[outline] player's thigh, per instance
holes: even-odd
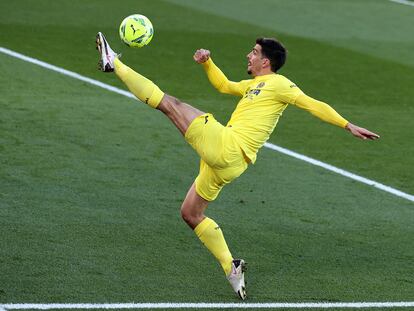
[[[222,160],[223,158],[224,135],[226,128],[216,120],[212,114],[206,113],[195,118],[189,127],[185,135],[186,140],[206,163],[211,167],[222,166],[223,164]]]
[[[231,182],[238,177],[247,169],[248,165],[244,159],[240,159],[240,161],[233,161],[233,165],[220,169],[210,167],[204,160],[200,160],[200,170],[198,175],[195,181],[195,189],[198,194],[207,201],[211,201],[215,200],[222,189],[225,185]]]
[[[165,94],[157,108],[159,110],[163,112],[179,130],[184,136],[188,129],[188,128],[195,118],[205,113],[190,105],[180,101],[180,100],[170,95]]]

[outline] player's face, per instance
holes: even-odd
[[[261,71],[263,67],[264,61],[261,51],[262,51],[262,47],[258,44],[256,44],[252,50],[247,56],[248,62],[247,66],[247,70],[248,74],[255,76]]]

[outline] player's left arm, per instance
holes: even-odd
[[[197,63],[202,65],[205,71],[210,82],[219,92],[239,96],[243,96],[246,86],[246,81],[242,81],[238,82],[230,81],[227,77],[214,63],[210,56],[210,51],[205,49],[198,49],[194,54],[193,58]]]
[[[351,123],[345,119],[330,106],[328,104],[324,103],[302,93],[298,96],[296,98],[293,104],[297,106],[302,109],[309,111],[313,115],[324,121],[346,129],[352,133],[356,137],[363,139],[369,139],[374,140],[379,138],[380,136],[364,128],[355,125]]]

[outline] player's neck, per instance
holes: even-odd
[[[270,70],[272,69],[268,68],[264,68],[254,75],[254,79],[256,77],[272,74],[276,73]]]

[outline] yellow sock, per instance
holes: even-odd
[[[119,58],[115,58],[114,63],[115,72],[120,79],[126,84],[128,88],[138,99],[154,108],[156,108],[163,98],[164,94],[153,82],[141,75],[122,63]]]
[[[214,255],[221,265],[226,275],[229,275],[231,271],[231,264],[233,259],[231,254],[229,250],[220,227],[216,224],[214,220],[206,217],[202,222],[198,224],[194,231],[199,238],[209,251]]]

